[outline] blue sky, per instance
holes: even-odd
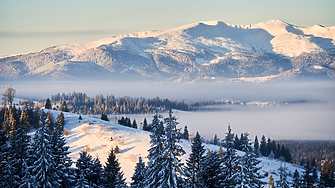
[[[318,24],[326,26],[335,26],[335,0],[282,0],[278,1],[272,0],[236,0],[232,1],[220,0],[208,0],[204,1],[196,0],[171,0],[167,1],[147,0],[75,0],[0,0],[0,56],[36,51],[55,45],[66,44],[81,42],[88,42],[116,35],[141,31],[168,29],[177,27],[199,21],[219,20],[232,24],[253,24],[262,22],[273,19],[278,19],[295,25],[307,27]]]

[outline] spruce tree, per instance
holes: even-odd
[[[60,178],[57,173],[57,170],[55,166],[54,155],[52,145],[52,138],[48,131],[46,126],[45,119],[41,119],[42,124],[38,130],[36,132],[34,138],[34,146],[33,151],[36,157],[36,159],[33,164],[32,169],[32,174],[33,174],[32,178],[36,181],[38,187],[60,187],[60,184],[58,182],[59,178]]]
[[[278,169],[280,177],[279,181],[277,181],[277,186],[281,188],[290,188],[287,178],[287,171],[286,173],[287,168],[284,166],[285,167],[281,166],[280,167],[279,169]]]
[[[164,133],[164,129],[162,121],[162,116],[156,112],[157,113],[153,116],[152,123],[152,132],[150,135],[150,147],[148,151],[148,156],[147,158],[149,159],[148,164],[146,168],[146,180],[145,184],[146,184],[148,188],[156,188],[156,185],[159,179],[158,173],[161,172],[163,159],[162,160],[163,148],[163,144],[164,140],[163,137]]]
[[[132,124],[132,128],[138,129],[137,128],[137,123],[135,119],[134,119]]]
[[[296,169],[294,173],[293,178],[292,186],[293,188],[297,188],[301,187],[301,181],[299,173],[297,169]]]
[[[231,128],[229,124],[228,128],[228,132],[227,132],[224,140],[223,141],[226,147],[226,153],[225,151],[223,158],[222,156],[221,172],[219,182],[220,180],[220,185],[223,187],[232,188],[230,187],[235,187],[236,170],[237,164],[237,160],[238,158],[236,154],[236,150],[234,148],[234,135],[231,131]]]
[[[183,135],[182,133],[182,138],[186,140],[189,140],[189,134],[188,130],[187,125],[185,125]]]
[[[94,158],[91,166],[90,169],[91,173],[90,171],[88,178],[88,181],[92,187],[103,187],[104,183],[105,183],[104,180],[102,168],[102,166],[98,157]]]
[[[49,98],[48,97],[45,103],[45,109],[52,109],[52,107],[51,102]]]
[[[93,159],[92,156],[85,151],[82,151],[78,154],[80,155],[76,162],[75,161],[76,168],[75,172],[77,183],[75,184],[78,184],[78,179],[81,185],[82,184],[86,184],[86,181],[88,185],[89,184],[92,182],[89,182],[89,177],[91,172],[91,168],[93,163]]]
[[[263,135],[261,139],[260,148],[261,155],[265,157],[267,156],[267,150],[266,139],[264,135]]]
[[[24,126],[21,125],[19,121],[17,122],[13,114],[10,114],[10,119],[12,126],[9,139],[10,143],[8,153],[9,160],[6,162],[11,163],[10,165],[13,171],[11,173],[17,175],[21,180],[24,176],[24,174],[26,166],[25,164],[28,157],[28,155],[27,151],[29,147],[30,143],[30,138],[27,134],[27,131]]]
[[[64,129],[65,121],[63,112],[61,112],[61,113],[57,115],[57,118],[56,129],[60,129],[62,132]]]
[[[215,134],[213,139],[213,143],[214,145],[218,145],[218,141],[217,134]]]
[[[305,170],[303,175],[303,179],[302,186],[306,188],[312,187],[313,185],[313,179],[311,173],[312,175],[312,169],[311,169],[309,161],[307,161],[304,168]]]
[[[181,161],[177,158],[185,154],[185,152],[182,147],[178,144],[180,141],[180,132],[176,127],[178,123],[176,117],[172,115],[172,108],[169,111],[169,116],[166,118],[164,118],[164,124],[166,125],[165,129],[165,133],[164,137],[165,139],[163,151],[163,157],[162,168],[158,175],[160,178],[157,184],[157,188],[163,188],[167,187],[172,188],[176,188],[184,183],[184,178],[185,174],[181,166],[180,162]]]
[[[54,160],[56,167],[58,176],[60,177],[60,183],[62,187],[71,187],[72,184],[73,186],[74,180],[74,175],[73,177],[70,167],[71,169],[72,162],[71,158],[68,155],[70,154],[68,145],[67,147],[66,145],[66,141],[63,133],[61,128],[56,128],[54,134],[53,133],[52,143],[53,153],[55,157]]]
[[[141,157],[139,157],[139,159],[138,163],[136,163],[135,169],[134,173],[132,177],[131,188],[142,188],[146,187],[145,180],[146,177],[145,172],[145,163],[143,162]]]
[[[49,112],[47,114],[46,121],[46,125],[48,129],[49,132],[52,133],[54,132],[55,124],[54,126],[52,114]]]
[[[254,153],[257,155],[261,154],[260,153],[260,149],[259,142],[257,136],[255,136],[254,147]]]
[[[103,169],[103,173],[105,180],[104,186],[108,188],[126,188],[125,179],[123,178],[124,174],[121,170],[120,164],[119,163],[114,153],[113,149],[111,149],[108,157],[104,167]]]
[[[223,187],[220,183],[220,179],[221,179],[220,175],[221,171],[220,167],[221,161],[217,153],[218,152],[211,151],[210,152],[209,149],[207,154],[201,162],[200,167],[200,169],[196,178],[197,184],[198,182],[199,187],[210,188],[218,188]],[[189,186],[192,187],[192,185]]]
[[[204,158],[203,155],[205,151],[204,147],[202,143],[202,139],[199,133],[197,132],[192,142],[191,151],[190,157],[188,158],[186,163],[187,167],[186,166],[187,172],[187,187],[191,188],[202,187],[203,185],[200,179],[200,175],[199,177],[201,163]]]
[[[248,141],[250,141],[248,137],[249,135],[248,133],[244,133],[241,137],[240,144],[241,142],[240,148],[245,152],[244,156],[240,157],[237,163],[238,167],[239,170],[235,173],[235,187],[243,188],[246,187],[252,187],[254,188],[261,187],[263,182],[260,180],[262,177],[258,175],[257,171],[261,168],[256,166],[261,162],[257,157],[256,155],[252,150],[251,143]]]
[[[67,105],[64,99],[61,105],[60,110],[60,111],[67,112],[69,112]]]

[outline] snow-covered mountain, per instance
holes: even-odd
[[[223,81],[260,81],[290,79],[305,77],[312,75],[320,76],[324,78],[335,78],[335,27],[325,27],[318,25],[306,28],[292,25],[278,20],[271,20],[253,25],[232,25],[221,21],[199,22],[168,30],[140,32],[112,37],[93,42],[64,45],[50,47],[37,52],[5,57],[0,57],[0,79],[17,79],[21,78],[26,80],[46,78],[53,79],[103,79],[109,80],[116,79],[126,79],[196,81],[208,80]]]
[[[66,136],[67,145],[70,146],[69,152],[71,152],[70,156],[74,162],[79,158],[79,153],[81,150],[85,150],[94,157],[98,157],[103,165],[106,162],[110,149],[117,145],[120,149],[120,153],[117,156],[128,182],[130,182],[134,171],[135,166],[139,156],[140,156],[147,162],[147,152],[150,146],[150,133],[148,132],[100,120],[85,116],[82,116],[82,120],[78,120],[79,114],[64,113],[65,119],[65,129],[68,129]],[[261,167],[260,173],[263,174],[267,171],[272,174],[275,180],[279,180],[278,168],[283,165],[283,162],[266,158],[261,158],[261,163],[259,164]],[[289,175],[288,178],[291,182],[292,176],[296,168],[301,175],[303,171],[302,167],[292,164],[286,163],[287,171]],[[189,157],[191,150],[191,142],[185,140],[180,144],[187,153],[181,157],[182,163]],[[216,152],[219,148],[214,145],[204,144],[206,149],[209,149]],[[57,111],[51,111],[54,117],[55,117],[61,112]],[[267,182],[269,177],[265,177],[262,181]],[[243,155],[243,152],[236,152],[240,155]]]

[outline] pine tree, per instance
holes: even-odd
[[[230,187],[235,187],[235,180],[236,174],[237,160],[238,158],[236,154],[236,150],[234,148],[234,135],[235,134],[231,133],[231,128],[229,124],[228,126],[228,132],[227,132],[224,140],[223,141],[226,147],[226,153],[225,151],[223,158],[222,156],[221,172],[219,182],[220,180],[220,186],[223,187],[232,188]]]
[[[139,159],[138,163],[136,163],[135,169],[134,173],[132,177],[131,188],[144,188],[146,186],[145,181],[146,176],[145,175],[145,163],[143,162],[141,157],[139,157]]]
[[[149,159],[148,164],[146,170],[146,183],[147,187],[152,188],[156,188],[156,185],[159,179],[158,173],[161,172],[163,159],[162,160],[163,148],[163,141],[164,129],[162,121],[162,116],[156,112],[157,113],[153,116],[152,125],[152,132],[150,135],[150,143],[151,145],[148,151],[148,156],[147,158]]]
[[[143,122],[143,128],[141,128],[145,131],[151,131],[151,130],[150,126],[148,126],[146,118],[145,118]]]
[[[20,120],[20,124],[24,127],[25,127],[26,131],[28,132],[28,131],[31,127],[29,120],[29,118],[27,110],[24,110],[21,114]]]
[[[183,135],[182,133],[182,138],[186,140],[189,140],[189,134],[188,130],[187,125],[185,125]]]
[[[7,163],[8,155],[9,154],[8,151],[9,150],[7,142],[8,140],[8,138],[5,131],[0,130],[0,185],[2,185],[2,183],[5,179],[4,180],[5,172],[4,174],[5,167]]]
[[[113,149],[112,148],[103,169],[103,173],[105,180],[105,184],[104,182],[105,187],[112,188],[124,188],[126,187],[125,180],[123,177],[124,173],[121,170],[120,164],[119,163],[114,153]]]
[[[205,151],[204,147],[202,144],[202,139],[199,133],[197,132],[192,142],[191,151],[191,153],[189,159],[187,159],[186,166],[187,164],[186,170],[187,168],[187,187],[191,188],[202,187],[203,185],[200,179],[199,175],[200,171],[201,163],[204,158],[203,155]]]
[[[157,188],[163,188],[167,187],[172,188],[176,188],[180,185],[184,183],[184,178],[185,174],[182,168],[178,158],[179,157],[185,154],[185,152],[181,146],[176,144],[180,142],[180,133],[176,126],[178,123],[176,118],[172,114],[172,108],[169,112],[169,117],[164,118],[164,124],[166,125],[165,130],[165,136],[164,134],[165,139],[163,151],[163,157],[162,168],[158,175],[160,179],[157,184]]]
[[[220,175],[221,171],[220,167],[221,161],[217,153],[218,152],[209,151],[209,149],[207,154],[201,162],[200,164],[200,168],[197,181],[200,186],[198,187],[211,188],[218,188],[223,187],[220,183]]]
[[[60,178],[57,174],[57,170],[55,166],[53,150],[51,142],[52,142],[52,138],[47,129],[45,125],[45,119],[41,119],[42,124],[38,130],[36,132],[34,138],[34,153],[36,157],[36,159],[33,164],[32,171],[33,176],[32,177],[36,182],[39,187],[60,187],[60,183],[59,185],[58,180]]]
[[[326,159],[322,166],[320,180],[320,186],[323,187],[331,187],[335,186],[334,173],[330,166],[330,165],[327,159]]]
[[[318,182],[318,176],[317,171],[315,166],[312,171],[312,180],[313,184],[317,184]]]
[[[293,178],[292,186],[293,188],[297,188],[301,187],[301,181],[299,173],[297,169],[296,169],[294,173]]]
[[[267,153],[266,140],[265,136],[263,135],[261,139],[260,148],[261,155],[265,157],[267,156]]]
[[[307,161],[304,168],[305,170],[303,176],[303,181],[302,186],[306,188],[312,187],[313,185],[313,179],[311,173],[312,173],[312,169],[311,169],[309,161]]]
[[[51,102],[49,98],[48,97],[45,103],[45,109],[52,109],[52,107]]]

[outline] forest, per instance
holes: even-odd
[[[305,165],[307,161],[308,161],[319,170],[321,171],[322,166],[324,163],[326,159],[330,162],[330,165],[333,171],[335,171],[335,141],[319,140],[280,140],[279,143],[284,145],[291,151],[292,159],[292,163],[301,165],[301,166]]]
[[[68,111],[75,113],[84,114],[102,114],[100,113],[109,114],[136,114],[153,113],[158,110],[165,110],[170,108],[174,109],[187,111],[194,110],[200,107],[205,106],[217,104],[223,104],[231,103],[231,101],[198,101],[194,102],[182,101],[166,99],[162,99],[158,97],[146,99],[141,97],[137,98],[126,96],[116,98],[114,95],[107,95],[104,98],[103,94],[96,95],[95,98],[91,98],[84,93],[78,92],[67,93],[69,94],[61,93],[63,94],[58,93],[50,96],[50,101],[53,109],[59,109],[61,104],[65,101],[67,105]],[[40,103],[44,104],[45,100]]]

